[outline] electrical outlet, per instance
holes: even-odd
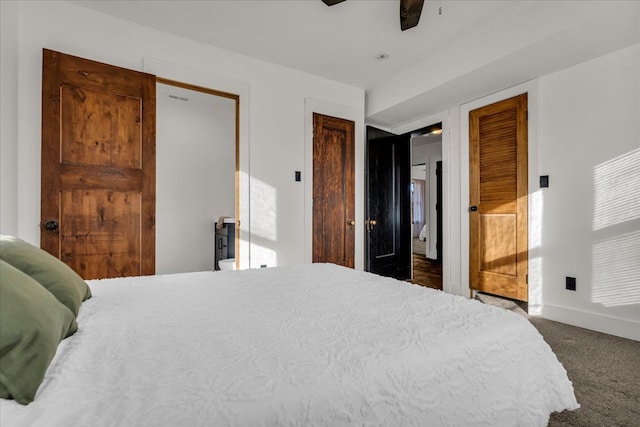
[[[568,277],[567,275],[566,280],[566,290],[576,291],[576,278],[574,277]]]
[[[548,188],[549,186],[549,176],[547,175],[543,175],[541,176],[540,177],[540,188]]]

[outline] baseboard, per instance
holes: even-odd
[[[541,306],[540,317],[583,328],[592,330],[633,340],[640,341],[640,322],[608,316],[596,313],[584,311],[572,308],[549,304],[545,304]]]

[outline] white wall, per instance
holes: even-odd
[[[411,168],[411,179],[416,180],[416,179],[421,180],[426,180],[427,176],[426,175],[426,165],[424,164],[416,164],[418,165],[413,165]]]
[[[156,274],[209,270],[214,270],[214,248],[215,220],[220,216],[235,217],[235,197],[236,133],[235,100],[164,84],[158,84],[156,92],[156,168],[157,172],[156,187]]]
[[[557,320],[640,340],[640,44],[630,47],[541,78],[540,83],[540,115],[539,172],[550,176],[550,187],[539,192],[542,216],[540,251],[542,284],[542,315]],[[565,275],[577,278],[577,288],[575,292],[565,290]]]
[[[159,76],[196,84],[201,82],[190,81],[190,76],[204,76],[247,89],[241,94],[241,153],[241,168],[246,186],[241,188],[241,214],[248,219],[241,224],[246,246],[251,252],[250,266],[296,264],[308,261],[305,248],[312,236],[305,224],[312,222],[305,207],[311,203],[311,196],[300,183],[294,182],[294,170],[303,170],[303,180],[312,177],[305,154],[308,136],[311,132],[307,120],[311,112],[305,107],[312,98],[320,105],[330,105],[334,111],[348,112],[356,121],[356,218],[363,224],[363,168],[364,96],[363,90],[283,67],[253,59],[121,20],[66,2],[34,1],[17,3],[18,28],[3,28],[3,41],[6,29],[10,40],[17,40],[17,49],[3,51],[2,63],[17,63],[19,71],[3,75],[3,83],[17,88],[18,109],[16,142],[2,135],[3,152],[17,149],[19,194],[9,194],[0,207],[3,216],[11,217],[11,206],[17,206],[17,235],[35,244],[39,242],[40,181],[41,49],[46,48],[136,70],[155,71],[153,67],[146,67],[142,64],[163,62],[167,66],[154,68],[171,70],[171,75]],[[358,228],[356,236],[356,268],[363,268],[363,228]]]
[[[468,111],[523,93],[528,93],[529,111],[529,313],[582,327],[633,339],[640,340],[640,44],[630,47],[505,90],[393,129],[396,134],[420,128],[443,118],[444,216],[445,227],[443,277],[443,290],[469,298],[468,167]],[[565,291],[565,276],[577,277],[577,291]],[[550,175],[550,188],[540,189],[538,182],[539,175]]]
[[[17,202],[18,194],[18,148],[17,144],[18,136],[17,118],[18,100],[17,80],[18,76],[18,61],[16,60],[18,51],[17,8],[17,3],[1,1],[0,6],[0,134],[0,232],[7,234],[17,234],[18,224],[18,206]]]

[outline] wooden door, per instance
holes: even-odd
[[[327,262],[354,268],[355,203],[355,185],[354,122],[342,119],[314,113],[313,118],[314,127],[313,152],[313,262]]]
[[[405,135],[367,138],[367,242],[368,260],[367,271],[403,280],[411,279],[412,256],[411,251],[411,218],[410,133]]]
[[[527,161],[527,95],[523,94],[470,112],[470,276],[470,284],[472,289],[527,302],[528,294],[527,276],[528,270],[527,208],[528,204]]]
[[[41,203],[41,247],[66,263],[85,279],[155,274],[155,76],[43,49]]]

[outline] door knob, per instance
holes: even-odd
[[[347,225],[354,226],[355,224],[355,220],[349,220],[351,221],[347,221]]]
[[[377,223],[376,220],[373,220],[369,219],[365,221],[366,225],[366,229],[370,232]]]
[[[58,224],[55,220],[51,220],[45,223],[45,229],[51,231],[58,229]]]
[[[475,205],[472,206],[468,209],[472,212],[476,212],[478,209],[479,208]]]

